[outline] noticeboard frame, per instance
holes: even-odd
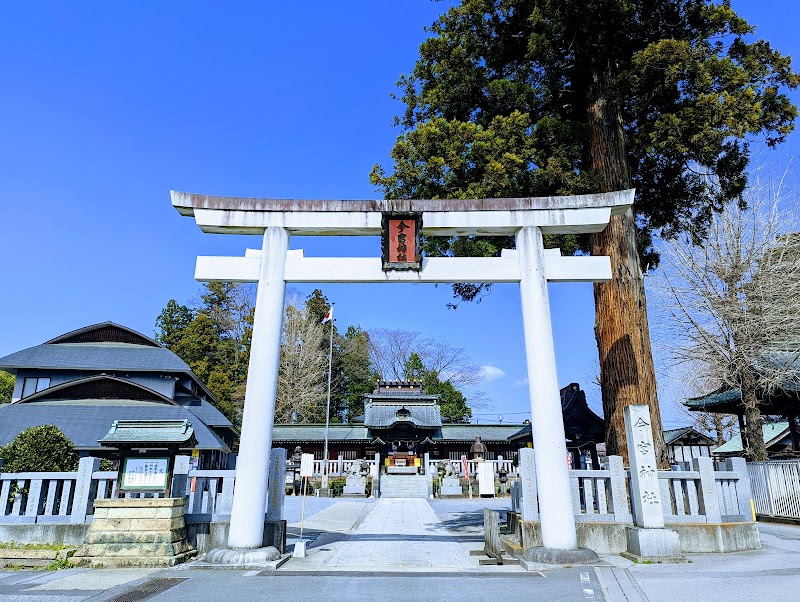
[[[128,492],[150,492],[148,493],[161,492],[166,493],[170,491],[174,467],[174,454],[158,454],[124,454],[120,460],[118,480],[118,490]],[[127,473],[127,468],[129,460],[138,460],[157,461],[162,460],[166,461],[166,471],[164,474],[164,481],[163,485],[153,486],[125,486],[125,477]]]

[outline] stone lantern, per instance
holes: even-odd
[[[293,454],[287,459],[287,470],[292,471],[292,492],[295,496],[299,495],[300,489],[300,480],[299,473],[302,456],[302,449],[299,445],[295,447]]]
[[[487,448],[481,441],[480,436],[476,436],[473,444],[470,449],[470,458],[479,461],[484,461],[487,452]]]

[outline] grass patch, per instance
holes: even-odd
[[[73,568],[68,559],[64,559],[56,560],[45,567],[45,570],[49,571],[53,571],[71,568]]]
[[[13,542],[0,542],[0,549],[15,549],[38,550],[48,550],[59,551],[71,547],[76,547],[63,544],[35,543],[19,543],[11,541]]]

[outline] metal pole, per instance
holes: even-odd
[[[332,355],[333,327],[334,319],[330,319],[329,362],[326,415],[324,449],[324,459],[322,481],[322,489],[328,489],[328,469],[329,453],[328,449],[329,435],[330,404],[331,396]]]

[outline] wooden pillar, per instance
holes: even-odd
[[[600,470],[600,465],[596,447],[596,443],[592,442],[589,448],[591,456],[592,465],[592,469],[596,470]]]
[[[742,448],[744,452],[748,447],[748,442],[745,433],[745,426],[744,413],[739,413],[738,417],[740,432],[740,437],[742,444]]]

